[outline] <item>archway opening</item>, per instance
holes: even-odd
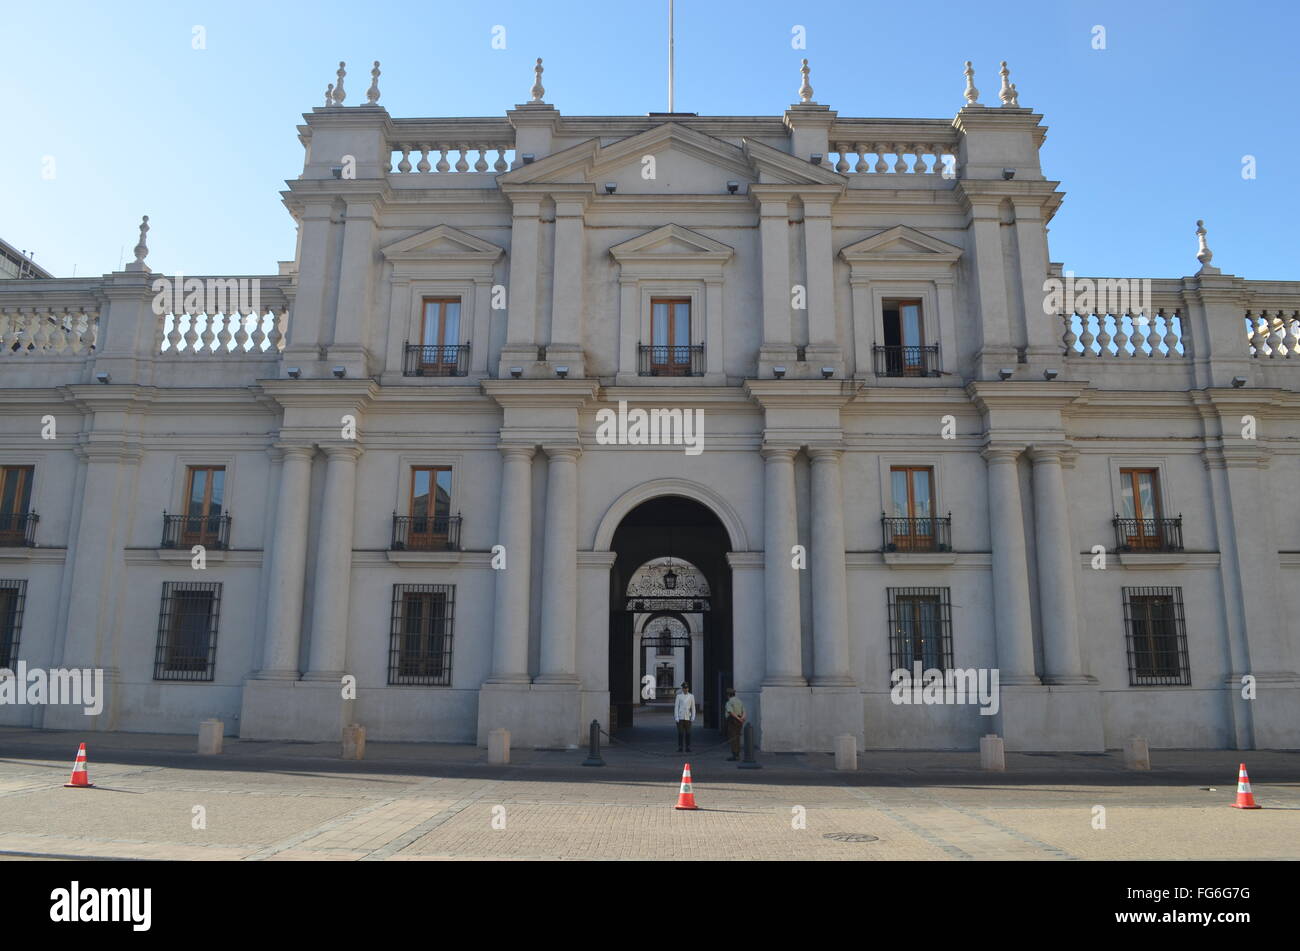
[[[723,696],[732,679],[731,582],[726,556],[732,545],[727,530],[715,514],[702,503],[680,496],[664,496],[645,501],[626,514],[613,534],[611,549],[616,555],[610,578],[609,676],[612,726],[619,731],[653,726],[655,735],[642,739],[670,741],[673,734],[672,701],[682,681],[690,682],[696,701],[695,729],[717,729]]]

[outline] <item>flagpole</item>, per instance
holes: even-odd
[[[671,115],[674,110],[674,87],[673,83],[674,61],[674,26],[673,22],[674,0],[669,0],[669,32],[668,55],[668,111]]]

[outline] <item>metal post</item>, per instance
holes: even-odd
[[[758,769],[763,767],[754,758],[753,724],[746,721],[742,733],[742,746],[743,758],[738,767],[742,769]]]
[[[590,723],[589,736],[589,751],[587,759],[583,762],[582,766],[602,767],[606,765],[600,754],[600,725],[598,720],[594,719]]]

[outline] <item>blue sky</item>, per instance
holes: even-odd
[[[151,216],[149,264],[157,271],[217,274],[275,273],[276,262],[293,256],[294,229],[278,193],[302,168],[295,126],[319,102],[340,58],[349,62],[348,104],[363,102],[371,60],[383,61],[382,102],[394,116],[498,115],[527,98],[533,58],[545,57],[547,100],[567,114],[639,114],[666,109],[666,0],[590,2],[248,2],[12,3],[0,19],[0,136],[0,235],[59,276],[106,273],[130,258],[140,214]],[[772,0],[676,0],[676,109],[707,114],[778,114],[797,99],[799,58],[809,57],[817,100],[847,116],[952,117],[962,104],[963,60],[974,60],[982,102],[997,104],[998,60],[1008,59],[1023,104],[1043,113],[1050,131],[1042,155],[1046,175],[1060,181],[1068,197],[1051,226],[1051,257],[1079,274],[1177,278],[1195,271],[1195,219],[1205,218],[1217,266],[1247,278],[1300,280],[1300,191],[1297,182],[1300,5],[1293,0],[1230,3],[1072,0],[797,3]],[[790,47],[793,26],[806,27],[807,51]],[[490,46],[495,25],[506,27],[506,50]],[[1095,25],[1106,27],[1106,50],[1091,48]],[[1256,157],[1257,178],[1241,177],[1245,155]],[[206,49],[192,49],[193,26],[206,30]]]

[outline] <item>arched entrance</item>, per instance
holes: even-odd
[[[669,661],[677,683],[688,678],[696,685],[697,727],[718,727],[722,697],[732,678],[731,581],[726,555],[731,549],[731,537],[722,522],[706,505],[684,496],[664,495],[640,502],[621,519],[609,545],[616,557],[610,572],[609,681],[612,728],[631,728],[641,706],[641,662],[650,650],[642,645],[643,630],[651,623],[670,629],[680,625],[679,637],[697,633],[686,646],[688,652]],[[698,584],[690,590],[684,581],[697,572]],[[672,587],[667,584],[669,572],[678,576]],[[689,657],[690,671],[677,667]]]

